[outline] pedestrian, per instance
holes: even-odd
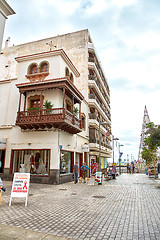
[[[75,185],[78,181],[78,177],[79,169],[78,162],[76,162],[76,164],[74,166],[74,177]]]
[[[87,174],[87,170],[88,172],[89,168],[86,164],[85,161],[84,163],[81,167],[82,172],[83,172],[82,176],[84,180],[84,184],[86,181],[85,181]]]
[[[131,170],[129,165],[128,168],[128,172],[131,173]]]

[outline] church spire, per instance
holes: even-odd
[[[145,105],[144,112],[142,127],[141,134],[140,143],[139,150],[138,159],[141,163],[142,159],[142,157],[141,153],[144,146],[144,140],[146,136],[145,132],[146,132],[147,129],[146,124],[147,124],[151,121],[150,120],[146,106]]]

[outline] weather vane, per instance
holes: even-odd
[[[45,43],[50,46],[50,51],[52,51],[52,47],[56,48],[57,46],[51,43],[53,42],[51,40],[49,43]]]

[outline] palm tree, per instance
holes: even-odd
[[[47,100],[46,100],[44,104],[43,105],[44,108],[47,109],[52,109],[53,105],[52,103],[51,105],[51,102]]]

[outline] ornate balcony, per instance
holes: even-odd
[[[78,133],[82,131],[81,125],[81,121],[73,114],[64,108],[55,108],[53,109],[34,110],[28,111],[20,111],[17,113],[17,117],[16,124],[24,130],[31,129],[29,130],[34,129],[36,130],[41,129],[45,129],[45,128],[49,129],[53,127],[56,128],[63,130],[72,134],[74,134]]]

